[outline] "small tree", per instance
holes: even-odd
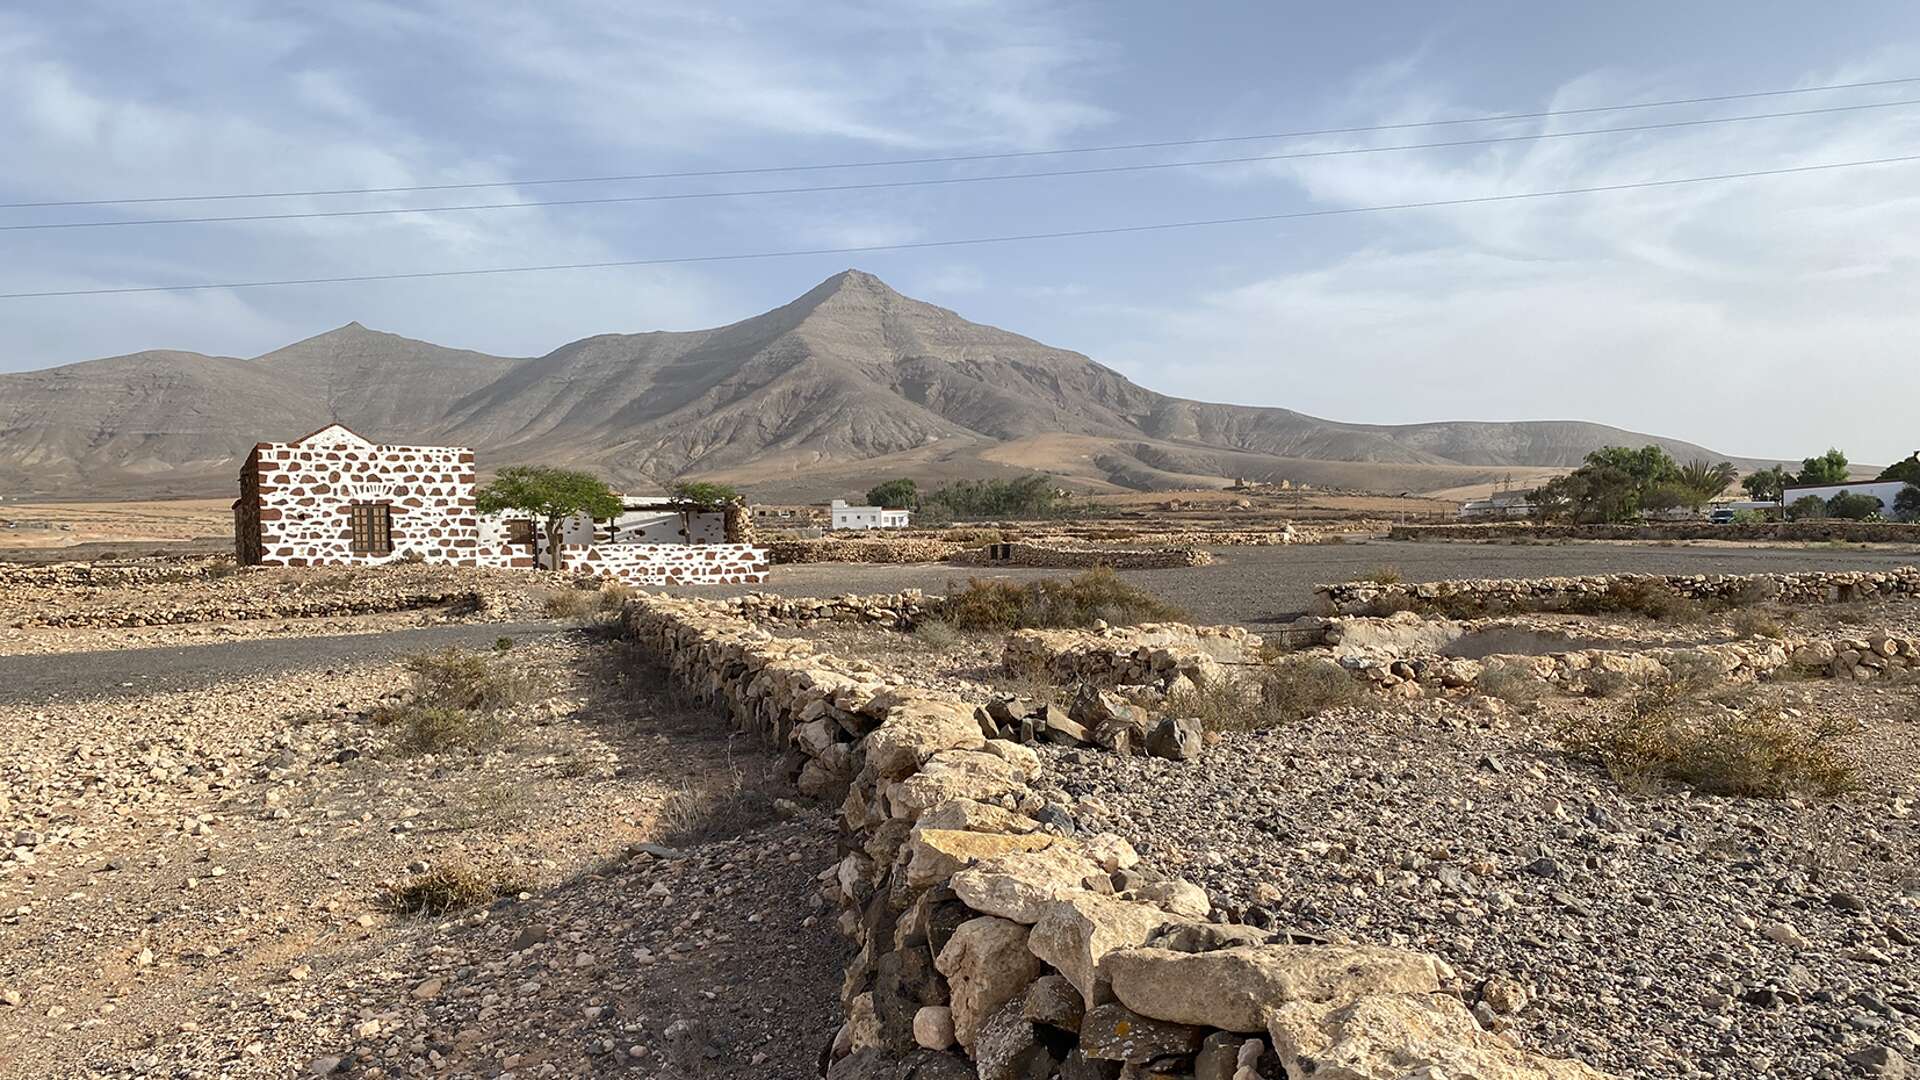
[[[567,518],[583,514],[593,520],[612,519],[622,512],[621,501],[600,478],[590,473],[544,466],[516,466],[502,469],[495,479],[475,492],[476,508],[484,514],[517,509],[532,515],[541,523],[550,555],[551,569],[560,570],[562,531]]]
[[[1897,494],[1893,506],[1896,515],[1900,520],[1908,522],[1920,522],[1920,481],[1909,481],[1905,487]]]
[[[1804,459],[1797,481],[1800,485],[1830,485],[1844,483],[1848,479],[1849,465],[1846,455],[1837,448],[1830,448],[1824,455]]]
[[[1876,478],[1880,481],[1903,480],[1912,485],[1920,485],[1920,451],[1913,455],[1888,467]]]
[[[692,515],[696,513],[710,513],[724,510],[728,504],[738,501],[741,497],[736,489],[726,484],[696,481],[676,483],[670,490],[670,497],[682,519],[682,533],[691,543],[692,535]]]
[[[1793,476],[1780,466],[1771,466],[1748,475],[1742,482],[1742,486],[1753,500],[1779,502],[1787,485],[1793,482]]]
[[[1827,515],[1827,502],[1814,495],[1807,495],[1796,500],[1786,508],[1786,514],[1790,520],[1811,520],[1823,518]]]
[[[890,509],[913,509],[919,501],[916,482],[909,478],[899,478],[883,482],[870,489],[866,496],[867,504]]]
[[[1826,508],[1829,516],[1849,520],[1865,520],[1878,515],[1882,509],[1882,504],[1879,499],[1872,496],[1843,490],[1837,493],[1827,501]]]

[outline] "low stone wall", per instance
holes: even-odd
[[[855,622],[882,625],[907,631],[928,615],[937,615],[945,597],[927,595],[918,590],[906,590],[900,593],[865,595],[845,594],[829,597],[805,597],[763,593],[753,593],[720,601],[730,613],[755,623],[770,622],[805,624],[820,622]]]
[[[1644,686],[1677,679],[1685,681],[1704,671],[1726,682],[1752,682],[1791,670],[1803,675],[1862,681],[1899,676],[1920,668],[1920,640],[1876,632],[1862,637],[1798,638],[1636,650],[1591,649],[1540,655],[1491,656],[1481,660],[1441,657],[1392,658],[1349,656],[1339,660],[1344,668],[1375,690],[1412,696],[1453,689],[1493,692],[1501,689],[1494,680],[1524,677],[1571,694],[1610,693],[1621,685]]]
[[[57,588],[97,588],[204,579],[235,572],[237,568],[230,555],[211,558],[177,559],[119,563],[68,562],[39,565],[0,565],[0,589],[40,587]]]
[[[877,538],[845,539],[824,538],[820,539],[786,539],[769,541],[766,546],[773,564],[841,562],[864,563],[922,563],[942,561],[963,548],[959,543],[923,538]]]
[[[1081,568],[1144,569],[1193,567],[1211,564],[1214,558],[1209,552],[1196,548],[1144,548],[1132,549],[1061,545],[1036,542],[1012,542],[986,545],[962,550],[950,556],[948,561],[955,565],[984,567],[1005,566],[1051,568]]]
[[[1226,530],[1214,531],[1203,529],[1150,530],[1118,528],[1101,529],[1093,528],[1077,530],[1062,536],[1073,541],[1110,541],[1151,547],[1172,546],[1275,546],[1314,542],[1322,536],[1319,530],[1288,524],[1279,529],[1257,530]],[[1044,542],[1056,538],[1043,533],[1026,537],[1029,541]]]
[[[562,569],[576,574],[613,579],[635,586],[655,586],[667,584],[754,584],[766,581],[769,565],[766,550],[746,544],[605,544],[589,546],[569,546],[561,549]]]
[[[786,746],[802,791],[839,800],[844,856],[820,878],[859,952],[843,982],[844,1024],[832,1047],[829,1080],[1185,1076],[1232,1080],[1470,1075],[1486,1080],[1592,1080],[1602,1075],[1581,1064],[1541,1058],[1481,1029],[1464,1003],[1456,974],[1437,958],[1392,948],[1291,943],[1286,934],[1208,921],[1212,904],[1201,889],[1146,869],[1122,837],[1070,835],[1029,785],[1041,768],[1032,749],[987,734],[995,729],[985,711],[952,696],[887,684],[802,642],[773,639],[715,603],[642,595],[624,611],[627,630],[685,689],[728,713],[741,726]]]
[[[1717,525],[1705,522],[1654,522],[1612,525],[1542,525],[1521,521],[1447,525],[1394,525],[1388,534],[1391,540],[1477,541],[1506,539],[1637,540],[1710,540],[1782,542],[1920,543],[1920,524],[1908,523],[1819,520]]]
[[[1199,684],[1220,680],[1223,667],[1257,662],[1263,645],[1262,638],[1235,626],[1194,626],[1183,624],[1147,624],[1098,630],[1017,630],[1006,637],[1002,661],[1009,673],[1040,674],[1057,685],[1084,683],[1101,687],[1155,685],[1165,690],[1183,676]]]
[[[1545,611],[1574,609],[1637,589],[1658,589],[1684,599],[1745,603],[1761,599],[1793,604],[1811,604],[1920,596],[1920,567],[1903,567],[1887,571],[1816,571],[1782,574],[1724,575],[1608,575],[1530,579],[1454,580],[1431,582],[1383,584],[1361,581],[1315,586],[1319,607],[1333,614],[1362,614],[1393,607],[1450,614],[1481,612],[1490,609]]]

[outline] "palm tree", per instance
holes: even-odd
[[[1711,464],[1704,460],[1695,459],[1680,467],[1677,474],[1678,483],[1698,498],[1692,505],[1697,509],[1717,497],[1730,487],[1738,475],[1738,470],[1729,462]]]

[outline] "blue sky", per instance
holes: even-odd
[[[1479,4],[832,3],[726,4],[412,2],[183,3],[14,3],[0,12],[0,201],[397,185],[984,153],[1437,119],[1920,75],[1920,7],[1906,3]],[[1887,461],[1919,446],[1920,163],[1723,184],[1046,243],[654,268],[264,290],[0,301],[0,370],[23,370],[158,346],[248,356],[350,321],[447,344],[522,356],[594,333],[716,326],[780,304],[849,264],[875,272],[902,291],[1095,358],[1165,393],[1293,408],[1349,421],[1586,418],[1700,441],[1729,453],[1799,457],[1838,442],[1860,461]],[[7,233],[0,292],[465,268],[870,244],[1443,199],[1920,153],[1920,106],[1664,131],[1237,166],[870,192],[306,221]],[[1039,161],[483,192],[486,201],[976,174],[1060,166]],[[1437,128],[1449,138],[1920,98],[1916,85],[1479,128]],[[408,206],[473,195],[410,195],[213,204],[224,211]],[[1425,141],[1418,131],[1253,144],[1273,151]],[[133,215],[131,208],[0,209],[0,224]],[[1096,156],[1105,164],[1246,152],[1239,146]],[[137,216],[206,214],[207,204],[162,204]]]

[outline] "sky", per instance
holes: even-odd
[[[1920,5],[1893,0],[1832,6],[1777,2],[1209,4],[987,0],[693,4],[600,0],[528,4],[475,0],[127,3],[25,0],[0,12],[0,203],[501,182],[472,191],[0,209],[0,225],[392,208],[959,178],[1561,132],[1920,99],[1920,83],[1633,111],[1107,153],[541,186],[527,180],[1014,153],[1469,118],[1920,76]],[[779,305],[849,265],[873,272],[901,291],[1097,360],[1158,391],[1360,421],[1587,419],[1699,442],[1731,455],[1800,458],[1839,444],[1857,462],[1889,462],[1920,447],[1920,161],[1709,183],[1030,242],[388,282],[0,300],[0,371],[28,370],[157,347],[248,357],[349,322],[502,355],[537,355],[589,334],[719,326]],[[0,231],[0,294],[846,248],[1468,199],[1920,154],[1920,104],[1708,125],[1195,167],[848,191],[270,221]]]

